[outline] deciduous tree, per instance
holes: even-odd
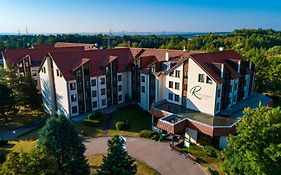
[[[224,160],[223,164],[223,168],[227,173],[232,174],[238,174],[275,175],[281,173],[281,113],[280,108],[272,108],[264,106],[260,106],[256,109],[251,109],[249,108],[245,109],[244,114],[241,121],[237,127],[237,135],[229,137],[229,144],[223,152],[222,156]]]

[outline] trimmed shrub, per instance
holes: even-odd
[[[95,119],[95,115],[93,114],[88,114],[87,118],[90,120],[94,120]]]
[[[116,130],[125,130],[126,128],[126,123],[123,121],[117,121],[116,123],[115,121],[115,126]]]
[[[8,144],[8,140],[6,140],[0,139],[0,146],[3,146]]]
[[[98,112],[94,114],[89,114],[87,117],[88,119],[93,120],[101,120],[102,118],[102,114],[99,112]]]
[[[83,125],[84,124],[88,126],[92,126],[95,127],[100,126],[101,122],[98,120],[94,120],[86,119],[83,121]]]
[[[211,146],[205,146],[203,150],[205,154],[209,155],[208,156],[216,158],[217,156],[217,150]]]
[[[154,131],[146,130],[142,130],[139,134],[140,137],[146,138],[150,138],[154,135]]]

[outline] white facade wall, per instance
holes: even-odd
[[[98,98],[99,100],[98,105],[99,109],[106,108],[107,106],[107,97],[106,93],[107,94],[106,90],[107,92],[106,85],[106,76],[104,75],[100,76],[98,76],[97,79],[98,81],[97,82],[98,88],[97,86],[98,92]],[[105,93],[104,95],[101,95],[102,88],[103,89],[105,89]],[[101,79],[104,78],[105,80],[104,84],[101,84]],[[106,101],[105,105],[102,105],[102,101],[104,100]]]
[[[165,83],[165,86],[160,86],[160,88],[165,87],[164,89],[164,93],[165,99],[169,102],[180,105],[182,104],[182,90],[183,84],[182,86],[183,80],[183,64],[181,64],[181,65],[174,69],[174,74],[173,76],[169,76],[169,74],[165,75],[165,82],[163,82],[163,84]],[[180,77],[176,77],[176,72],[177,70],[180,71]],[[169,83],[170,81],[173,82],[173,88],[169,88]],[[169,93],[172,93],[173,95],[173,100],[170,100],[169,97]],[[179,83],[179,89],[175,89],[175,83]],[[179,95],[179,101],[175,101],[175,95]]]
[[[166,94],[164,93],[168,90],[165,89],[167,89],[166,84],[166,76],[164,75],[160,75],[162,76],[156,77],[156,88],[159,89],[155,92],[157,92],[156,98],[157,96],[156,101],[160,101],[166,99]]]
[[[189,59],[188,80],[187,108],[193,109],[194,110],[199,111],[213,115],[215,114],[215,110],[216,94],[217,84],[211,77],[207,75],[207,73],[203,70],[191,59]],[[203,74],[204,76],[204,82],[199,82],[198,79],[199,74]],[[210,84],[206,83],[207,76],[212,80],[212,84]],[[196,92],[193,91],[195,90]]]
[[[68,94],[69,104],[69,108],[71,117],[79,115],[78,99],[77,88],[77,81],[75,80],[69,80],[71,81],[67,81],[67,88]],[[75,90],[71,90],[70,85],[72,83],[76,84],[75,85]],[[74,95],[76,96],[76,101],[73,101],[72,103],[71,96]],[[75,107],[77,107],[77,112],[75,113],[73,113],[72,108],[73,107],[77,106]]]
[[[52,78],[51,65],[51,60],[48,56],[41,68],[45,70],[45,74],[42,69],[39,73],[42,96],[43,105],[45,112],[46,112],[50,114],[54,114],[56,113],[55,109],[55,105],[54,88],[53,90],[54,83]]]
[[[68,117],[70,117],[69,102],[68,93],[67,82],[64,78],[63,76],[57,75],[57,70],[61,71],[59,69],[53,60],[53,68],[54,82],[56,93],[57,110],[57,114],[62,114]]]
[[[148,110],[149,110],[149,75],[147,74],[140,74],[140,105],[143,109]],[[142,81],[143,77],[145,81],[143,83]],[[144,91],[143,93],[143,89],[144,87]]]

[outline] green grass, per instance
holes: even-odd
[[[221,168],[222,161],[219,157],[220,152],[219,151],[219,150],[214,149],[216,153],[216,156],[214,157],[209,156],[204,149],[204,147],[200,147],[196,145],[192,145],[188,148],[186,147],[182,149],[186,150],[197,158],[199,163],[203,166],[203,167],[207,172],[208,167],[209,167],[213,170],[214,170],[216,174],[221,175],[225,175],[225,174]]]
[[[124,108],[116,111],[112,114],[114,117],[114,121],[111,128],[115,130],[115,126],[114,125],[116,121],[128,121],[129,123],[129,130],[127,131],[135,132],[139,132],[142,130],[150,130],[151,128],[151,116],[145,115],[143,111],[141,110],[128,107],[129,108]]]
[[[8,116],[8,122],[5,124],[4,125],[2,119],[0,119],[0,132],[4,132],[12,129],[18,127],[25,125],[30,124],[36,120],[46,117],[46,115],[42,112],[38,110],[32,110],[28,108],[23,107],[19,107],[20,109],[18,113],[16,115],[12,116]]]
[[[110,130],[109,132],[109,136],[122,135],[123,136],[138,137],[139,137],[139,133],[135,132],[125,131],[114,130]]]
[[[100,127],[86,126],[88,125],[83,124],[83,122],[74,122],[71,124],[73,124],[80,137],[84,138],[82,139],[87,139],[89,138],[102,136],[103,132],[103,129]]]
[[[88,161],[90,166],[91,174],[93,175],[97,174],[97,171],[95,171],[99,168],[102,163],[103,155],[105,154],[93,154],[95,155],[88,156]],[[140,162],[141,161],[136,160],[137,170],[137,175],[158,175],[159,173],[144,163]]]

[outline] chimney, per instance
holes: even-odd
[[[224,51],[224,47],[219,47],[219,51]]]
[[[169,61],[169,53],[167,51],[165,54],[165,60],[168,61]]]
[[[225,78],[223,77],[224,73],[224,64],[221,64],[221,78]]]

